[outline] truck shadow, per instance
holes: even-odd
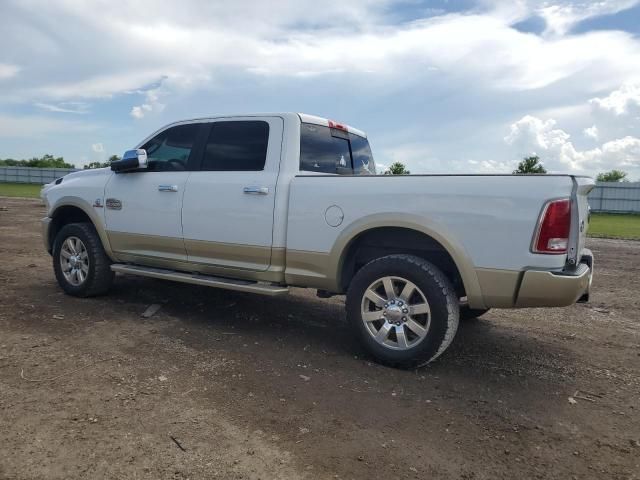
[[[378,371],[389,371],[397,378],[417,374],[460,376],[471,379],[526,384],[537,381],[564,382],[575,375],[577,361],[571,361],[573,353],[549,337],[549,341],[532,336],[523,328],[518,328],[488,314],[485,318],[469,322],[462,322],[453,343],[440,359],[429,365],[412,372],[386,368],[373,363],[363,352],[351,335],[345,319],[344,298],[318,299],[312,290],[294,289],[289,296],[272,297],[131,277],[120,276],[111,295],[134,305],[141,313],[150,303],[163,303],[162,313],[178,320],[179,328],[203,333],[183,340],[192,348],[203,350],[211,348],[209,337],[224,333],[231,334],[245,345],[261,344],[261,348],[251,348],[253,357],[260,361],[279,362],[309,362],[338,371],[345,368],[374,368]],[[229,355],[234,351],[234,343],[228,340],[228,347],[216,343],[216,348],[229,349]],[[180,333],[167,331],[168,335]]]

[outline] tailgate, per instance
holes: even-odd
[[[571,178],[573,182],[572,199],[572,221],[570,237],[570,247],[568,255],[568,264],[575,265],[580,262],[585,246],[589,220],[589,208],[587,196],[590,191],[595,187],[595,183],[593,179],[588,177],[574,177]]]

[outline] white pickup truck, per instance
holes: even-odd
[[[587,194],[595,184],[590,178],[566,175],[378,175],[366,135],[355,128],[310,115],[283,113],[202,118],[173,123],[156,131],[109,168],[74,172],[42,188],[48,216],[42,220],[45,247],[52,255],[56,278],[66,293],[80,297],[107,293],[116,272],[269,295],[286,294],[291,286],[316,288],[320,297],[346,293],[347,318],[354,334],[377,361],[408,368],[432,361],[446,349],[455,336],[459,319],[481,315],[490,308],[557,307],[588,299],[594,258],[584,246],[588,220]]]

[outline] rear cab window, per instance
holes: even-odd
[[[376,175],[375,164],[368,141],[365,137],[343,130],[310,123],[301,123],[300,152],[300,171],[345,175]]]

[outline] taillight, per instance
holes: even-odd
[[[547,204],[541,215],[537,230],[533,249],[535,253],[552,254],[563,254],[567,252],[568,247],[571,222],[571,203],[570,199],[553,200]]]

